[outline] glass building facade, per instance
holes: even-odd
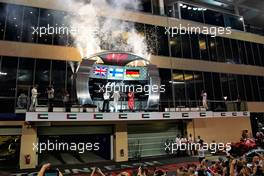
[[[165,28],[162,26],[157,26],[139,23],[134,24],[139,32],[145,35],[147,39],[151,37],[151,43],[148,43],[149,49],[150,52],[155,55],[176,57],[181,58],[201,60],[220,62],[238,64],[254,65],[259,66],[264,66],[263,59],[263,52],[261,52],[264,48],[263,44],[221,37],[213,37],[209,35],[197,34],[192,34],[180,35],[172,37],[165,35]],[[55,34],[53,35],[47,34],[41,37],[36,34],[33,29],[42,26],[48,26],[48,24],[53,27],[60,26],[67,26],[67,24],[61,24],[67,12],[35,8],[23,6],[6,4],[0,3],[0,40],[14,41],[34,43],[53,45],[70,46],[74,46],[73,41],[71,36],[66,34]],[[198,14],[197,18],[200,19]]]
[[[165,85],[166,91],[161,94],[161,106],[168,107],[179,107],[177,106],[194,107],[199,106],[199,102],[201,99],[201,94],[202,90],[206,90],[208,94],[208,100],[215,101],[223,101],[223,97],[226,96],[228,101],[236,101],[239,95],[242,101],[264,101],[264,77],[259,76],[241,75],[194,71],[159,68],[159,73],[162,80],[161,84]],[[29,96],[31,87],[35,84],[39,85],[39,104],[45,105],[47,102],[46,89],[51,83],[54,87],[55,91],[55,98],[58,102],[62,100],[62,92],[66,89],[71,92],[72,86],[72,71],[69,63],[65,61],[61,61],[41,59],[24,58],[8,57],[2,56],[0,60],[0,68],[1,72],[6,74],[0,76],[0,84],[5,86],[0,86],[0,100],[1,104],[0,113],[13,113],[17,105],[17,99],[22,93]],[[214,108],[214,103],[211,108]]]
[[[254,118],[263,119],[263,113],[250,113],[249,119],[250,105],[258,105],[263,106],[264,98],[264,58],[263,54],[264,40],[259,41],[254,37],[244,41],[244,25],[241,17],[203,8],[199,6],[184,3],[180,4],[175,0],[164,0],[164,10],[160,6],[160,0],[131,0],[131,4],[138,1],[141,7],[137,9],[130,5],[125,8],[131,11],[140,12],[139,17],[146,15],[150,18],[155,15],[171,17],[172,22],[175,18],[187,22],[202,25],[207,24],[224,27],[230,26],[234,29],[240,30],[242,36],[234,37],[238,39],[200,34],[191,34],[168,36],[164,27],[166,18],[160,18],[154,22],[147,21],[127,22],[133,25],[138,32],[145,36],[148,49],[158,69],[161,84],[165,86],[165,92],[160,93],[159,109],[133,109],[131,114],[129,110],[118,109],[120,113],[105,114],[92,107],[93,111],[82,111],[85,116],[98,117],[94,123],[88,119],[70,119],[68,115],[80,114],[72,111],[68,114],[63,107],[63,93],[67,90],[71,95],[71,99],[77,94],[74,89],[72,65],[78,65],[71,60],[77,60],[75,56],[75,46],[71,35],[47,34],[41,37],[32,33],[34,28],[42,26],[68,26],[63,20],[69,12],[47,9],[43,8],[42,2],[24,1],[20,4],[32,3],[35,7],[20,5],[0,3],[0,43],[5,49],[0,49],[0,144],[4,145],[0,153],[9,148],[10,144],[15,147],[15,152],[11,161],[0,164],[0,168],[17,166],[23,169],[34,168],[42,164],[55,156],[62,156],[61,162],[55,165],[63,165],[68,164],[76,166],[67,156],[64,159],[64,152],[55,152],[51,155],[43,155],[36,151],[32,151],[28,144],[50,138],[54,140],[61,138],[67,138],[75,142],[83,138],[91,139],[91,135],[108,143],[102,147],[108,151],[99,154],[107,156],[113,154],[112,160],[119,162],[131,159],[143,159],[140,157],[157,156],[168,156],[163,144],[169,141],[174,141],[176,136],[187,137],[192,134],[194,139],[199,135],[208,142],[226,139],[227,142],[239,141],[241,131],[246,129],[251,130],[251,124],[258,125],[257,121],[249,122]],[[55,98],[52,102],[58,114],[62,114],[65,121],[58,121],[53,112],[47,113],[47,87],[52,84],[55,90]],[[24,114],[29,107],[32,85],[38,85],[38,103],[43,110]],[[48,114],[47,124],[38,117],[38,121],[31,123],[23,122],[31,114]],[[205,108],[202,104],[201,92],[206,89],[209,109],[202,118]],[[126,119],[121,119],[120,114],[140,115],[140,120]],[[99,79],[90,79],[89,89],[94,90],[94,85],[103,80]],[[25,97],[27,107],[20,108],[18,101]],[[7,54],[5,45],[17,48]],[[146,100],[135,95],[135,104]],[[31,157],[30,166],[24,160],[28,153]],[[119,121],[108,118],[112,115],[119,115]],[[163,119],[155,119],[157,114],[163,114]],[[150,114],[149,120],[141,115],[145,113]],[[85,109],[75,103],[74,109]],[[141,85],[146,85],[148,80],[140,80]],[[96,92],[100,101],[103,96],[100,92]],[[91,97],[95,98],[95,91],[90,91]],[[28,46],[36,47],[37,51],[33,51]],[[194,116],[184,116],[184,114],[198,114]],[[55,8],[50,4],[46,3],[48,8]],[[168,119],[164,114],[173,114]],[[101,46],[102,48],[112,50],[107,46]],[[89,155],[88,162],[94,161]],[[109,79],[104,79],[105,83],[110,83]],[[100,118],[100,113],[107,117]],[[65,52],[73,52],[66,56]],[[72,158],[79,160],[77,155]],[[41,57],[37,54],[41,50]],[[80,163],[76,164],[86,164],[86,161]],[[240,102],[240,109],[237,108]],[[110,4],[112,0],[107,0]],[[48,53],[51,47],[52,51]]]
[[[142,35],[146,36],[148,49],[153,55],[208,61],[259,66],[264,66],[264,58],[263,54],[264,44],[257,43],[221,37],[213,37],[209,35],[199,34],[188,34],[171,37],[165,34],[165,27],[139,23],[133,23],[135,27]],[[160,74],[164,83],[167,87],[167,92],[161,96],[162,101],[169,102],[173,107],[182,106],[193,106],[201,99],[200,95],[202,90],[207,90],[209,100],[223,100],[223,96],[227,96],[229,100],[236,100],[239,95],[243,101],[264,101],[264,78],[260,76],[240,75],[217,73],[167,69],[160,69]],[[2,106],[0,112],[14,112],[16,105],[17,97],[22,93],[29,95],[30,88],[33,84],[44,85],[40,88],[40,92],[45,92],[46,88],[49,84],[53,84],[56,92],[60,92],[65,89],[71,90],[71,69],[68,63],[60,61],[28,58],[19,58],[2,56],[0,60],[0,71],[6,75],[0,75],[0,81],[1,85],[7,85],[0,87],[0,99]],[[0,40],[43,44],[50,45],[71,46],[75,45],[70,35],[48,34],[41,37],[33,33],[33,28],[50,25],[53,26],[67,26],[67,24],[62,24],[63,19],[68,12],[51,10],[47,9],[0,3]],[[178,17],[176,14],[181,14],[180,18],[219,26],[226,26],[226,22],[240,26],[230,19],[226,15],[211,10],[185,4],[178,4],[165,1],[165,14],[169,16]],[[145,0],[141,2],[141,8],[136,10],[157,14],[161,13],[157,0]],[[45,99],[45,93],[40,94],[40,101]],[[61,94],[57,94],[57,100]],[[169,98],[174,96],[174,100]],[[176,10],[180,9],[181,13]]]

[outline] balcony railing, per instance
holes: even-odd
[[[138,100],[136,99],[134,103],[134,108],[129,110],[128,101],[119,101],[117,105],[117,109],[115,109],[114,102],[110,101],[108,110],[105,110],[105,112],[197,112],[201,111],[224,112],[240,112],[248,110],[246,101],[227,101],[207,100],[207,106],[204,106],[202,101],[192,100],[180,100],[174,101],[170,100],[166,101],[160,101],[159,104],[151,105],[153,106],[148,105],[147,101]],[[103,106],[103,100],[101,101],[94,101],[94,104],[80,105],[73,103],[69,103],[68,111],[73,112],[92,112],[90,113],[98,112],[102,112]],[[54,101],[51,106],[52,106],[52,110],[49,112],[66,112],[66,108],[62,102],[63,101]],[[47,99],[40,99],[38,107],[37,105],[36,111],[41,112],[48,112],[49,110],[48,103]],[[23,108],[16,107],[16,113],[24,113],[29,111],[29,104]]]

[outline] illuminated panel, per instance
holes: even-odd
[[[104,55],[101,56],[104,61],[105,64],[115,65],[119,65],[121,66],[126,65],[129,61],[130,63],[130,59],[128,54],[124,53],[112,53]]]
[[[128,59],[128,54],[124,54],[114,53],[110,53],[112,54],[107,54],[106,56],[106,60],[109,61],[117,61],[115,62],[123,61]]]
[[[145,67],[123,67],[117,66],[101,65],[95,64],[93,67],[93,68],[90,73],[90,77],[93,78],[105,79],[118,80],[146,80],[147,78],[147,68]]]

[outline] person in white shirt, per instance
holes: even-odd
[[[104,112],[106,112],[104,111],[109,112],[109,106],[110,94],[106,89],[103,95],[103,99],[104,99],[103,103],[103,107],[102,111]]]
[[[202,106],[207,110],[208,109],[207,98],[207,94],[205,90],[203,90],[201,94],[202,98]]]
[[[118,110],[118,104],[120,97],[120,93],[118,91],[114,91],[114,92],[111,98],[115,99],[114,100],[113,102],[114,106],[114,112],[117,112]]]
[[[33,86],[33,87],[31,91],[31,100],[30,111],[35,111],[36,110],[36,106],[38,105],[37,95],[38,97],[37,85]]]
[[[205,152],[203,147],[203,143],[200,143],[199,145],[198,154],[199,162],[201,163],[205,158]]]

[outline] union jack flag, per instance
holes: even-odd
[[[94,75],[101,78],[106,78],[107,74],[107,72],[108,68],[105,66],[95,66],[94,69]]]

